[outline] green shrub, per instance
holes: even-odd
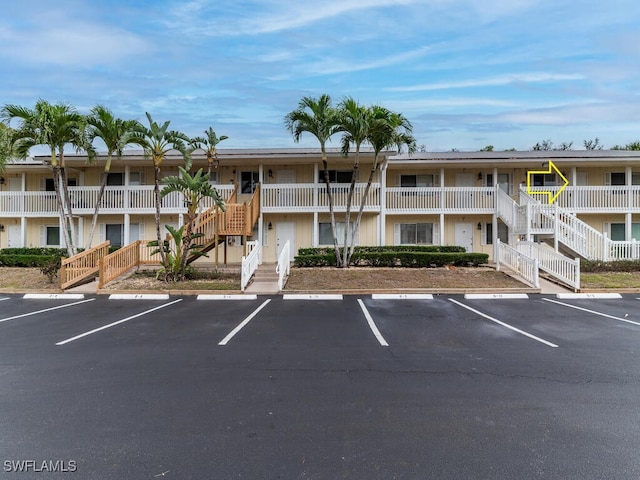
[[[22,248],[6,248],[0,250],[0,255],[26,255],[49,256],[56,256],[60,257],[67,256],[67,250],[65,249],[49,247],[26,247]]]
[[[447,246],[431,245],[401,245],[397,246],[356,246],[354,249],[354,254],[365,253],[403,252],[432,252],[455,253],[462,253],[466,252],[465,247],[446,245]],[[309,255],[319,255],[334,254],[334,247],[316,247],[314,248],[300,248],[298,251],[298,255],[304,256]]]
[[[53,259],[61,257],[38,255],[10,255],[0,254],[0,266],[13,267],[41,267],[45,265]]]
[[[432,268],[448,265],[461,266],[479,266],[488,262],[488,255],[480,253],[450,252],[396,252],[390,251],[384,252],[368,252],[354,252],[351,263],[356,266],[387,267]],[[297,267],[311,267],[336,266],[336,258],[334,254],[308,254],[296,256],[294,262]]]
[[[640,272],[640,260],[627,260],[606,262],[598,261],[591,261],[583,259],[581,261],[581,271],[587,273],[610,272]]]

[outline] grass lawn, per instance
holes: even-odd
[[[603,272],[599,273],[581,273],[581,289],[605,289],[628,288],[640,288],[640,272]]]

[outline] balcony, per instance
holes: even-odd
[[[101,203],[100,214],[154,214],[155,208],[153,186],[112,186],[106,187]],[[58,216],[58,208],[55,192],[46,191],[0,192],[0,215],[6,217],[35,216]],[[69,193],[73,214],[88,215],[93,214],[99,191],[99,187],[69,187]],[[165,214],[178,214],[186,212],[182,197],[179,193],[173,193],[163,198],[161,211]],[[234,185],[221,185],[216,187],[222,198],[227,199],[233,190]],[[213,205],[213,199],[205,199],[202,203],[202,207],[207,208]]]
[[[268,184],[262,185],[263,204],[261,209],[265,213],[288,213],[329,212],[329,206],[325,183],[305,183],[301,184]],[[345,211],[350,184],[332,184],[333,201],[334,211]],[[380,185],[372,182],[363,211],[370,212],[380,212]],[[366,186],[366,183],[356,183],[351,207],[352,211],[358,209]]]
[[[392,187],[386,190],[386,208],[388,214],[438,213],[494,213],[495,188],[490,187]]]
[[[575,213],[606,213],[613,212],[618,213],[629,212],[640,213],[640,186],[569,186],[557,197],[556,202],[559,206]],[[531,187],[530,191],[540,191],[556,193],[561,187],[556,186],[552,187]],[[543,203],[547,203],[549,197],[541,195],[534,195]]]

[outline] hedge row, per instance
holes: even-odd
[[[23,248],[10,248],[0,249],[0,255],[28,255],[51,256],[67,256],[67,249],[62,248],[42,247],[27,247]]]
[[[455,253],[463,253],[467,251],[464,247],[447,245],[443,246],[435,245],[401,245],[397,246],[356,246],[354,249],[354,253],[373,253],[396,252],[432,252]],[[309,255],[319,255],[334,254],[334,247],[319,247],[317,248],[300,248],[297,253],[302,256]]]
[[[442,267],[446,265],[463,266],[477,266],[488,263],[488,254],[476,253],[452,252],[355,252],[350,263],[357,266],[389,267],[430,268]],[[294,262],[297,267],[311,267],[336,266],[336,257],[334,253],[327,254],[305,255],[299,255],[295,257]]]
[[[587,273],[610,272],[640,272],[640,260],[627,260],[606,262],[596,261],[591,261],[583,259],[581,261],[581,271]]]

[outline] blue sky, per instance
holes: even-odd
[[[403,113],[414,124],[414,136],[431,151],[477,150],[491,143],[498,150],[513,148],[526,150],[539,141],[550,139],[556,144],[573,141],[574,149],[583,149],[583,140],[597,137],[607,147],[640,139],[640,4],[635,0],[384,0],[229,1],[129,0],[55,1],[27,0],[3,3],[0,19],[0,102],[32,106],[38,98],[72,103],[84,113],[97,103],[105,104],[121,117],[144,120],[146,110],[158,121],[171,120],[171,126],[194,137],[210,126],[229,138],[220,148],[296,147],[282,120],[295,107],[302,96],[329,93],[336,102],[349,95],[366,104],[378,104]],[[316,146],[310,136],[300,146]]]

